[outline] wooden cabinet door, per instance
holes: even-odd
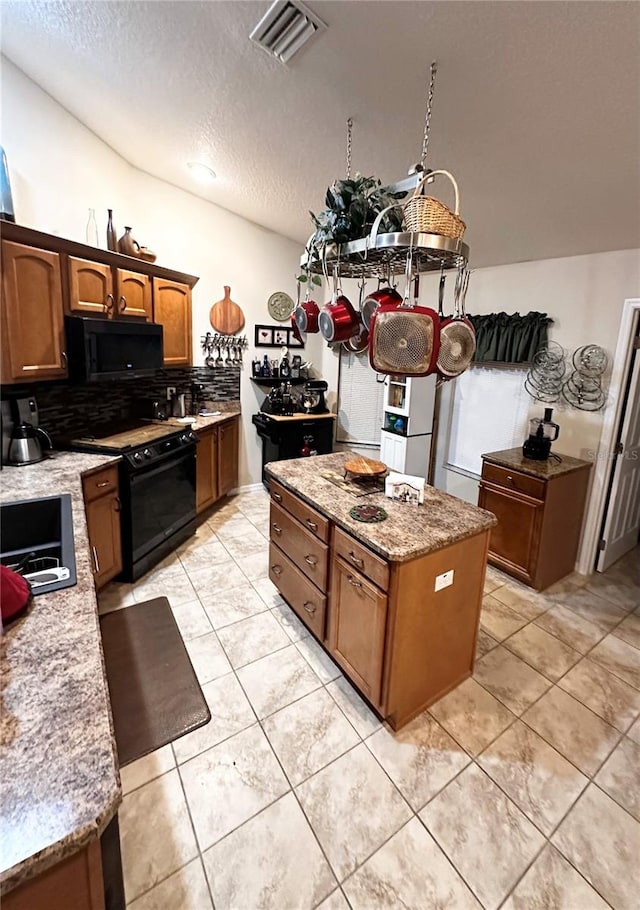
[[[527,582],[533,578],[538,549],[544,504],[534,499],[513,493],[509,490],[480,483],[478,506],[496,514],[499,523],[491,531],[489,549],[489,554],[498,564],[502,563],[509,570],[515,569],[520,577]]]
[[[115,303],[113,291],[113,279],[111,266],[100,263],[82,259],[70,256],[68,261],[69,271],[69,309],[71,313],[95,316],[115,316]]]
[[[122,556],[120,522],[120,503],[117,494],[111,493],[100,497],[86,504],[86,512],[89,541],[92,555],[93,567],[92,567],[96,588],[100,588],[119,573],[122,569]]]
[[[60,258],[58,254],[6,241],[2,241],[2,309],[0,323],[2,381],[6,383],[19,382],[32,382],[45,379],[59,379],[67,376],[67,361],[64,339],[64,322]]]
[[[116,309],[118,318],[133,317],[143,318],[148,321],[152,321],[152,293],[151,278],[146,275],[122,269],[116,269]]]
[[[236,487],[238,483],[239,431],[239,421],[237,417],[218,427],[218,495],[223,496]]]
[[[329,647],[334,657],[370,701],[375,705],[380,705],[387,610],[387,597],[374,586],[340,559],[334,557],[332,565],[332,579],[329,612]]]
[[[218,455],[218,431],[215,427],[199,434],[200,438],[197,449],[196,474],[196,509],[200,512],[215,502],[218,498],[218,479],[217,475]]]
[[[153,312],[154,322],[163,325],[164,366],[191,366],[192,360],[191,290],[187,285],[154,277],[153,282]]]

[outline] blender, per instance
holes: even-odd
[[[523,445],[523,453],[524,457],[535,460],[544,460],[548,459],[550,455],[551,445],[559,436],[559,425],[552,421],[553,408],[546,408],[544,412],[544,418],[534,418],[529,421],[529,436]]]

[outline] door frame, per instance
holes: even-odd
[[[633,346],[636,324],[636,317],[640,312],[640,298],[630,298],[624,302],[608,393],[609,404],[605,410],[598,448],[594,459],[593,477],[580,549],[576,567],[578,572],[588,575],[594,573],[597,550],[605,509],[609,482],[613,465],[612,453],[619,432],[623,412],[625,388],[634,350]]]

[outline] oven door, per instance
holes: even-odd
[[[132,563],[136,562],[164,542],[196,517],[196,445],[180,449],[179,455],[171,455],[167,460],[148,469],[132,474],[129,480],[130,490],[128,515],[131,537]]]

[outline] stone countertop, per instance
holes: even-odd
[[[241,412],[239,403],[225,403],[214,402],[206,409],[214,411],[220,410],[220,414],[213,416],[208,416],[196,415],[195,422],[188,424],[177,422],[176,418],[170,418],[162,423],[172,428],[192,429],[196,432],[199,430],[204,430],[210,427],[218,425],[234,417],[241,416]]]
[[[0,772],[2,809],[0,819],[0,890],[3,894],[87,845],[100,834],[118,809],[122,796],[85,519],[81,474],[119,462],[118,457],[64,452],[35,465],[4,468],[0,477],[0,501],[4,502],[67,493],[71,494],[77,582],[75,586],[35,597],[26,614],[6,626],[0,641]]]
[[[391,500],[382,493],[358,496],[343,490],[321,475],[326,472],[344,473],[344,463],[350,458],[356,457],[354,452],[343,452],[332,454],[272,462],[266,465],[267,474],[302,498],[366,545],[389,561],[405,562],[449,546],[463,539],[471,537],[494,526],[497,522],[493,514],[425,484],[424,504],[416,506]],[[357,504],[378,505],[388,513],[388,519],[379,523],[362,523],[350,517],[349,510]]]
[[[591,462],[586,461],[558,453],[552,452],[552,456],[557,455],[561,459],[560,463],[552,457],[546,460],[538,460],[525,458],[521,447],[483,454],[482,458],[488,462],[509,469],[516,470],[534,477],[549,480],[585,467],[591,467]]]

